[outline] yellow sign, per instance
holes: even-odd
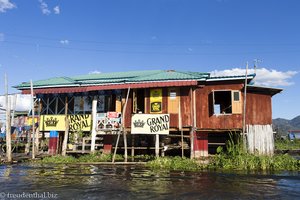
[[[150,89],[150,113],[161,113],[162,111],[162,90],[161,88],[159,89]]]
[[[86,131],[90,131],[92,126],[92,118],[90,114],[81,114],[79,115],[68,115],[69,123],[69,131],[74,131],[79,130]]]
[[[32,117],[26,117],[25,124],[28,126],[32,126],[32,120],[33,122]],[[34,117],[34,123],[37,123],[38,121],[38,117]]]
[[[53,130],[58,131],[65,131],[66,126],[65,121],[65,115],[41,115],[40,124],[40,131],[49,131]],[[81,114],[79,115],[68,115],[69,127],[69,131],[76,131],[80,130],[85,131],[90,131],[92,126],[92,119],[90,114]]]

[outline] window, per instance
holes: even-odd
[[[169,88],[168,91],[168,113],[174,113],[178,114],[179,110],[180,96],[179,92],[179,88]]]
[[[242,112],[241,96],[241,92],[239,91],[223,90],[225,91],[212,91],[212,92],[209,97],[210,99],[210,113],[211,115],[216,114],[214,115],[225,114],[241,114]]]
[[[133,90],[133,113],[145,113],[145,90],[143,89],[137,89]]]

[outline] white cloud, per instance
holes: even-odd
[[[17,6],[9,1],[11,0],[0,0],[0,13],[2,13],[6,12],[6,10],[12,9],[16,7]]]
[[[43,0],[39,0],[40,4],[40,7],[43,14],[47,15],[51,14],[51,12],[48,7],[48,6]]]
[[[69,40],[60,40],[60,43],[64,45],[68,45],[69,44]]]
[[[15,110],[18,111],[29,111],[31,108],[31,96],[29,95],[16,94],[18,95],[14,96],[16,95],[9,95],[10,100],[11,110],[13,110],[14,106],[14,101],[16,101],[16,104]],[[0,105],[1,109],[5,109],[6,107],[6,105],[5,96],[0,96]],[[16,100],[15,99],[16,96]]]
[[[256,70],[255,84],[257,85],[270,86],[272,87],[285,86],[293,85],[295,83],[291,81],[291,80],[293,76],[294,76],[299,72],[295,71],[279,71],[272,69],[260,68]],[[216,70],[211,72],[211,76],[226,76],[241,75],[245,75],[245,69],[238,68],[234,68],[232,69],[224,70],[220,71]],[[251,74],[255,73],[254,69],[249,69],[247,74]]]
[[[97,70],[89,72],[89,74],[100,74],[101,72]]]
[[[54,13],[56,14],[60,14],[60,7],[59,6],[55,6],[53,9]]]

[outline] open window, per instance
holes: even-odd
[[[143,89],[137,89],[133,90],[133,113],[145,113],[145,90]]]
[[[211,114],[217,115],[224,114],[241,114],[242,112],[241,96],[241,92],[236,90],[223,90],[221,91],[212,91],[212,93],[210,95],[210,108]]]

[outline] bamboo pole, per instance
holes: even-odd
[[[62,156],[66,156],[67,144],[69,132],[69,128],[68,113],[68,98],[66,95],[65,100],[65,130],[63,143],[62,150]]]
[[[244,147],[246,147],[246,104],[247,100],[246,102],[247,94],[247,83],[248,67],[248,63],[247,61],[246,68],[245,77],[244,92],[244,98],[243,113],[243,139]]]
[[[7,162],[11,162],[12,160],[11,143],[11,131],[10,114],[10,103],[8,95],[8,85],[7,76],[5,73],[5,90],[6,112],[6,154]]]
[[[127,105],[130,92],[130,88],[129,86],[127,93],[125,104],[123,108],[122,115],[122,121],[121,128],[121,132],[124,132],[125,128],[125,114]],[[115,158],[118,146],[120,136],[120,132],[119,130],[118,135],[115,147],[113,156],[112,161],[113,164],[115,162]],[[124,154],[125,158],[125,162],[127,162],[127,143],[126,145],[126,149],[125,147],[126,151],[124,152],[125,156]]]
[[[179,129],[181,133],[181,151],[182,157],[184,157],[184,153],[183,142],[183,134],[182,123],[181,108],[181,104],[179,100],[179,106],[178,104],[179,109],[178,116],[178,121]]]
[[[192,127],[190,131],[190,157],[191,159],[194,158],[194,132],[196,125],[196,116],[195,111],[196,113],[195,95],[194,95],[195,93],[193,89],[191,88],[190,87],[191,99],[191,115]]]
[[[34,116],[35,118],[34,105],[34,101],[33,97],[34,99],[33,92],[33,85],[32,80],[30,80],[31,96],[31,102],[32,118],[32,137],[33,135],[32,140],[32,159],[35,159],[35,123]]]
[[[14,120],[15,111],[16,107],[17,98],[17,94],[16,94],[12,97],[14,97],[13,100],[12,110],[11,121],[11,126],[13,126]]]

